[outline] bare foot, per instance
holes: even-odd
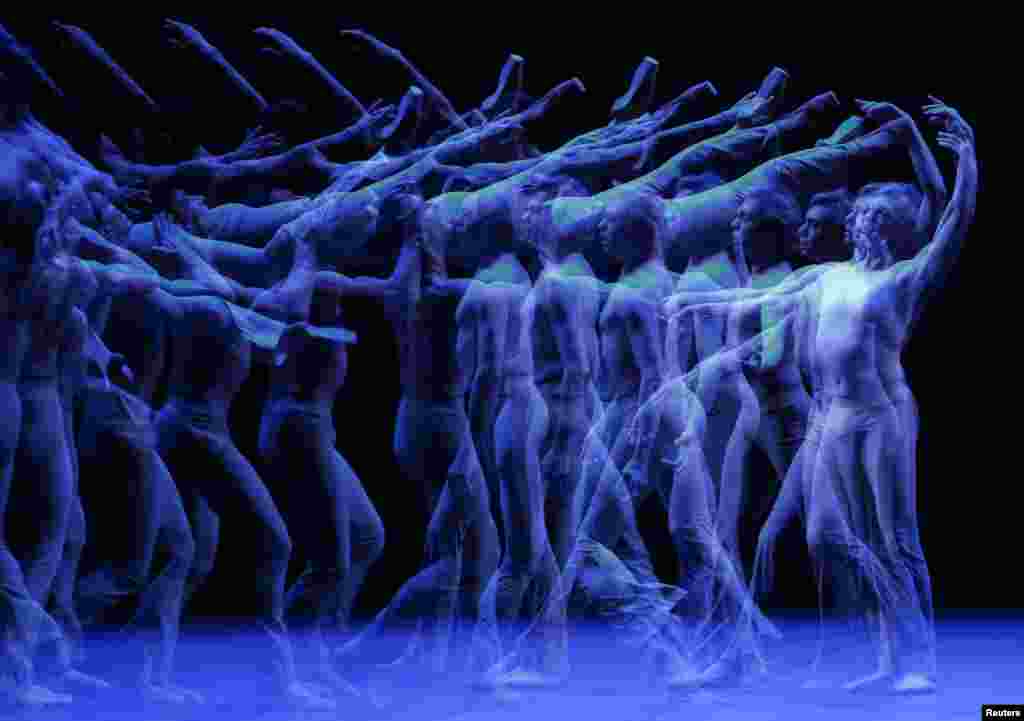
[[[314,675],[315,680],[323,684],[332,691],[337,694],[348,697],[359,698],[363,695],[360,690],[342,676],[329,665],[325,664],[319,667]]]
[[[186,703],[190,703],[203,706],[206,702],[205,696],[196,691],[167,683],[162,685],[162,688],[166,689],[174,694],[182,697]]]
[[[565,685],[566,679],[554,675],[520,669],[507,672],[497,677],[496,682],[499,688],[534,689],[551,689],[560,687]]]
[[[894,673],[890,670],[883,669],[862,678],[846,683],[843,688],[848,691],[855,693],[875,690],[890,683],[894,677]]]
[[[744,670],[742,664],[736,661],[719,661],[710,666],[702,672],[697,674],[686,673],[672,678],[668,684],[669,688],[679,691],[693,691],[708,688],[719,688],[740,685],[744,678]]]
[[[907,673],[896,677],[893,681],[890,692],[895,694],[906,695],[929,694],[936,693],[937,686],[933,679],[927,675],[922,673]]]
[[[285,694],[290,703],[296,707],[308,710],[319,710],[332,711],[337,708],[336,702],[332,699],[321,696],[308,686],[302,683],[296,681],[289,684],[285,690]]]
[[[71,694],[58,693],[37,684],[28,684],[11,690],[11,696],[18,705],[34,708],[39,708],[70,704],[72,700]]]
[[[141,688],[142,695],[148,701],[165,704],[180,705],[184,705],[186,702],[185,696],[166,686],[150,684],[144,684]]]
[[[75,669],[70,669],[59,676],[60,680],[67,684],[95,690],[103,690],[113,688],[110,683],[101,679],[84,673]]]

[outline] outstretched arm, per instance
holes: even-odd
[[[169,40],[173,46],[181,48],[192,48],[203,58],[219,69],[233,86],[244,96],[252,102],[260,112],[267,109],[268,103],[262,96],[245,78],[238,70],[234,68],[218,49],[207,41],[198,30],[186,24],[168,19],[163,25],[170,35]]]
[[[371,109],[353,124],[341,131],[308,142],[296,147],[301,148],[313,147],[322,152],[328,152],[351,147],[354,153],[377,147],[380,143],[376,136],[395,109],[392,104]]]
[[[30,51],[18,42],[4,27],[0,24],[0,55],[23,66],[44,86],[56,97],[63,98],[64,94],[45,70],[35,59]]]
[[[368,297],[378,300],[386,301],[397,297],[408,289],[415,278],[419,274],[421,266],[420,249],[415,242],[406,242],[402,248],[394,270],[388,278],[364,277],[351,277],[331,271],[319,271],[316,277],[316,288],[323,291],[344,296]]]
[[[657,133],[664,132],[687,111],[702,100],[718,96],[718,91],[709,80],[691,87],[653,113],[629,121],[617,123],[584,133],[566,143],[563,148],[599,143],[606,145],[630,143],[653,138]],[[726,129],[732,125],[722,123],[721,130]],[[716,125],[711,128],[716,129],[720,126]]]
[[[444,117],[453,125],[460,130],[465,130],[469,127],[456,111],[450,102],[438,88],[432,83],[397,49],[387,45],[372,35],[361,30],[342,30],[341,35],[347,37],[351,37],[366,43],[380,56],[396,61],[413,77],[415,83],[425,91]]]
[[[116,264],[136,268],[140,273],[148,275],[160,275],[153,267],[137,254],[110,241],[93,229],[83,225],[75,219],[70,219],[64,229],[69,235],[69,240],[73,245],[75,255],[84,259],[109,264]]]
[[[150,111],[155,113],[160,111],[158,105],[138,84],[94,39],[89,33],[79,27],[54,22],[54,27],[62,33],[72,45],[79,49],[105,68],[114,78],[116,82]]]
[[[664,308],[667,315],[671,316],[688,306],[707,303],[731,303],[741,301],[766,301],[772,298],[801,292],[820,279],[821,276],[836,264],[823,264],[802,268],[794,272],[773,287],[763,289],[747,288],[737,288],[709,291],[686,291],[672,295],[666,302]]]
[[[288,35],[274,28],[260,27],[253,32],[266,40],[271,45],[264,49],[273,54],[290,58],[311,70],[320,80],[324,82],[334,97],[351,108],[358,117],[365,117],[368,111],[349,90],[309,52],[302,48]]]

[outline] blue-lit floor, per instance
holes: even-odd
[[[873,671],[872,651],[861,632],[843,627],[828,630],[818,671],[809,672],[819,646],[819,627],[814,619],[780,622],[785,638],[769,647],[769,676],[743,688],[686,695],[672,694],[653,682],[637,651],[615,643],[597,629],[575,629],[572,638],[572,677],[559,691],[528,691],[500,697],[472,690],[464,676],[384,675],[372,681],[364,696],[373,700],[342,699],[336,712],[293,711],[279,706],[268,694],[269,683],[247,672],[260,648],[258,639],[236,638],[195,628],[183,634],[178,653],[178,684],[206,694],[206,706],[178,707],[144,702],[130,685],[139,668],[130,661],[136,657],[121,638],[92,636],[87,642],[88,659],[81,668],[116,684],[114,690],[76,694],[73,705],[42,711],[0,707],[0,719],[30,718],[177,721],[224,719],[243,721],[325,718],[399,720],[522,718],[564,721],[694,719],[719,720],[862,719],[872,721],[978,719],[982,703],[1024,703],[1024,620],[941,620],[938,626],[939,693],[920,697],[895,697],[879,693],[854,695],[840,688],[844,682]]]

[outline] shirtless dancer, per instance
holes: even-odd
[[[49,197],[45,184],[33,179],[28,170],[34,161],[25,151],[4,153],[0,174],[0,205],[3,209],[6,239],[3,250],[3,273],[4,279],[2,332],[4,364],[0,393],[7,422],[3,424],[0,436],[0,612],[3,624],[4,640],[0,658],[10,679],[3,689],[19,703],[28,706],[44,706],[71,702],[70,695],[56,693],[34,682],[32,658],[38,642],[51,642],[60,638],[61,630],[30,594],[21,569],[7,545],[4,518],[7,510],[15,456],[19,443],[22,404],[18,389],[20,367],[28,345],[28,324],[23,312],[29,307],[33,280],[31,272],[36,251],[36,234],[43,220]]]
[[[438,672],[447,669],[453,622],[457,622],[456,651],[464,651],[465,635],[476,624],[481,594],[499,562],[498,538],[490,506],[491,501],[473,443],[464,398],[469,385],[456,354],[456,311],[460,296],[445,289],[443,283],[427,284],[423,267],[425,254],[435,275],[444,276],[443,247],[419,242],[422,200],[416,196],[403,197],[400,226],[405,241],[395,274],[389,279],[339,277],[342,294],[368,296],[380,300],[394,327],[401,360],[402,395],[395,427],[395,452],[405,476],[414,482],[426,508],[433,509],[427,535],[427,567],[407,582],[366,631],[337,651],[337,659],[344,669],[378,659],[394,660],[403,649],[386,649],[378,656],[368,642],[379,642],[387,626],[396,622],[411,628],[426,623],[427,662]]]
[[[897,262],[895,249],[911,245],[920,208],[907,201],[907,193],[870,189],[860,200],[852,231],[855,249],[853,262],[830,266],[803,289],[796,292],[809,307],[812,332],[807,353],[815,373],[820,375],[820,433],[813,461],[804,465],[808,542],[817,563],[831,574],[848,574],[866,583],[878,605],[883,631],[882,663],[877,673],[848,685],[852,691],[886,682],[897,694],[934,691],[932,638],[923,609],[926,592],[915,578],[927,579],[918,560],[911,466],[899,458],[908,452],[899,413],[886,387],[884,368],[900,368],[899,356],[908,331],[927,296],[940,286],[957,255],[973,216],[977,187],[977,171],[972,130],[953,109],[939,103],[926,107],[928,117],[945,125],[938,141],[960,157],[954,191],[933,240],[909,260]],[[912,131],[905,119],[896,122],[903,138]]]

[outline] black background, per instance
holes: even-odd
[[[1010,499],[1018,476],[1006,462],[1001,429],[1014,421],[1006,373],[1016,366],[1008,352],[1016,344],[995,328],[1012,310],[995,296],[996,288],[1013,287],[1008,267],[996,272],[1004,234],[996,229],[985,148],[995,146],[983,120],[984,107],[991,107],[999,72],[984,48],[967,50],[967,40],[985,46],[985,29],[968,16],[938,17],[912,26],[896,24],[887,14],[847,6],[818,9],[795,25],[766,6],[750,10],[737,4],[714,18],[682,4],[668,12],[643,3],[636,11],[620,3],[589,15],[557,16],[490,4],[463,11],[444,4],[410,13],[396,4],[365,14],[274,17],[240,12],[229,17],[171,16],[196,27],[233,62],[268,101],[294,96],[308,103],[325,132],[349,125],[350,117],[287,65],[269,63],[251,29],[269,25],[287,32],[331,70],[365,105],[380,97],[395,103],[409,84],[405,76],[352,41],[336,37],[340,28],[363,28],[401,50],[465,113],[495,89],[499,70],[511,51],[525,57],[526,91],[535,98],[562,80],[579,76],[589,92],[564,104],[531,140],[544,149],[606,122],[611,103],[626,89],[633,70],[646,54],[660,60],[657,97],[663,102],[702,79],[715,82],[723,108],[754,88],[773,65],[791,71],[787,108],[829,89],[846,98],[889,100],[918,117],[929,92],[958,108],[977,131],[982,178],[978,217],[960,261],[946,288],[927,310],[904,356],[909,380],[920,405],[919,504],[923,542],[932,572],[937,606],[946,609],[998,609],[1018,606],[1020,596],[1007,594],[1018,567],[1019,515]],[[362,338],[350,357],[349,382],[334,405],[339,449],[357,471],[385,522],[388,544],[359,598],[360,616],[379,608],[421,564],[426,516],[417,510],[392,457],[391,443],[398,400],[397,350],[384,315],[371,304],[351,301],[346,307],[347,322]],[[185,148],[198,141],[214,152],[236,146],[253,116],[209,76],[163,43],[160,13],[102,18],[80,12],[54,18],[86,28],[166,110],[164,121]],[[39,114],[74,138],[80,150],[90,155],[91,128],[101,127],[123,142],[128,128],[143,124],[135,107],[61,44],[46,20],[21,16],[2,18],[6,28],[31,47],[78,106],[76,115]],[[232,545],[229,521],[223,532],[217,572],[191,608],[196,615],[227,615],[239,610],[232,583],[249,550]],[[816,603],[806,555],[798,530],[784,544],[773,607],[808,608]],[[267,374],[257,368],[232,409],[232,432],[241,449],[252,459]],[[663,579],[673,581],[676,574],[663,512],[653,502],[641,508],[640,521]],[[948,152],[932,144],[951,190],[955,168]],[[266,479],[270,487],[294,479]]]

